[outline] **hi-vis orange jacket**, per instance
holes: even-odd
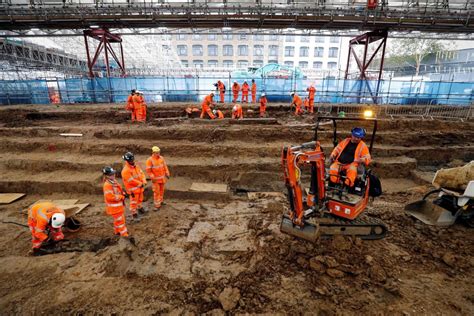
[[[369,150],[366,144],[362,141],[360,141],[355,151],[354,158],[354,162],[358,164],[363,163],[368,166],[370,164],[371,160],[371,156],[369,152]],[[352,139],[349,137],[340,142],[334,149],[331,154],[330,157],[332,157],[334,161],[337,161],[344,149],[349,143]]]
[[[158,159],[152,155],[151,157],[147,159],[146,164],[146,171],[153,183],[165,183],[166,181],[166,176],[170,176],[169,170],[163,157],[161,155]]]
[[[106,214],[113,215],[124,211],[124,202],[123,202],[125,198],[123,190],[119,183],[115,180],[116,181],[109,180],[105,180],[103,186],[104,200],[106,204]]]
[[[122,177],[125,187],[128,192],[134,192],[142,189],[142,185],[146,185],[146,177],[144,173],[138,165],[133,166],[126,162],[125,161],[125,165],[121,173]]]

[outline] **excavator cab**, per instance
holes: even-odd
[[[369,150],[372,150],[377,128],[377,119],[329,117],[317,117],[315,129],[314,141],[297,146],[285,146],[282,151],[282,162],[290,207],[290,211],[283,216],[280,228],[282,232],[310,241],[315,241],[321,236],[344,235],[357,236],[364,239],[379,239],[385,236],[386,228],[381,222],[375,221],[365,222],[357,219],[367,206],[370,188],[370,170],[364,170],[358,177],[354,186],[349,190],[342,185],[345,176],[342,172],[337,183],[330,183],[327,168],[325,155],[318,137],[321,125],[333,124],[333,145],[337,147],[337,121],[362,121],[372,123],[372,129]],[[304,169],[310,169],[310,176],[303,175]],[[309,182],[309,190],[305,189],[303,183]]]

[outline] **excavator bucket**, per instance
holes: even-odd
[[[409,204],[405,206],[405,212],[410,215],[418,219],[424,223],[429,225],[440,226],[447,226],[451,225],[455,222],[456,218],[452,213],[428,200],[420,200]]]
[[[305,222],[304,226],[300,226],[293,223],[291,219],[287,215],[283,215],[280,227],[280,231],[283,233],[299,238],[312,242],[316,242],[319,237],[319,227],[312,224]]]

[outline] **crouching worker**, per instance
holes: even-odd
[[[330,176],[330,181],[333,183],[339,183],[340,176],[340,172],[344,170],[346,171],[346,177],[344,184],[349,187],[353,187],[357,176],[359,164],[367,166],[371,163],[371,158],[368,147],[362,139],[366,136],[366,130],[360,127],[356,127],[351,130],[351,136],[342,141],[335,147],[330,156],[330,160],[331,164],[329,172]]]
[[[106,213],[113,217],[114,234],[119,235],[125,237],[129,236],[128,231],[126,226],[125,213],[125,198],[129,196],[125,193],[121,186],[116,179],[115,175],[116,171],[111,167],[108,166],[102,169],[103,175],[103,187],[104,199],[106,206]]]
[[[170,178],[170,173],[163,157],[161,155],[159,146],[152,146],[152,156],[146,160],[146,171],[152,182],[152,187],[154,195],[154,205],[155,211],[159,210],[159,209],[163,203],[165,187],[166,180]]]
[[[41,248],[52,245],[56,242],[64,239],[62,228],[66,219],[64,211],[51,202],[39,202],[31,206],[28,210],[28,223],[32,236],[32,245],[33,255],[38,255],[42,254]]]
[[[232,110],[232,119],[243,119],[243,110],[241,105],[239,104],[235,104]]]

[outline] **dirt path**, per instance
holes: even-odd
[[[374,169],[381,177],[385,194],[373,202],[363,216],[381,219],[390,228],[387,238],[376,241],[365,241],[355,238],[323,239],[314,244],[297,240],[279,232],[280,217],[287,209],[280,162],[281,145],[308,142],[314,135],[311,118],[288,118],[287,110],[276,104],[268,111],[278,119],[276,123],[241,125],[185,119],[182,115],[185,105],[165,104],[150,106],[155,118],[170,119],[137,126],[127,124],[127,114],[118,106],[7,107],[0,109],[0,192],[28,192],[26,197],[10,205],[0,205],[0,220],[26,223],[25,209],[39,198],[58,199],[75,198],[92,204],[77,216],[84,225],[79,232],[66,234],[78,251],[35,257],[28,256],[30,237],[28,229],[16,225],[0,223],[0,310],[5,314],[126,314],[205,314],[214,315],[256,313],[279,314],[398,314],[415,315],[474,314],[474,231],[458,224],[448,228],[429,227],[405,215],[403,209],[406,203],[420,198],[430,187],[430,178],[439,166],[455,165],[474,159],[474,126],[471,122],[380,121],[374,151]],[[170,166],[172,177],[166,194],[167,204],[158,212],[148,212],[140,222],[127,225],[137,244],[112,238],[111,218],[104,215],[100,170],[105,164],[121,169],[121,155],[128,150],[134,151],[142,165],[154,144],[159,144]],[[227,193],[191,192],[187,189],[194,182],[209,182],[229,185]],[[275,191],[281,194],[248,199],[246,191]],[[331,131],[326,128],[319,136],[328,152],[331,147]],[[341,123],[338,136],[345,137],[352,126]],[[58,135],[63,132],[84,134],[79,138],[65,138]],[[145,206],[151,210],[151,199],[148,191]]]

